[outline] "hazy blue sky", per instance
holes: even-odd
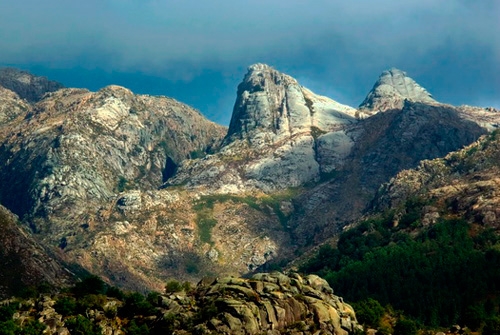
[[[112,83],[126,86],[138,93],[161,94],[174,97],[199,109],[212,120],[227,124],[231,114],[237,86],[251,63],[264,62],[297,78],[304,86],[346,104],[358,106],[383,70],[394,66],[404,70],[442,102],[500,107],[500,0],[287,0],[231,0],[88,0],[84,1],[58,0],[0,0],[0,66],[17,66],[62,82],[66,86],[85,87],[95,90]]]

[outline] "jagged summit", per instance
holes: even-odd
[[[309,132],[313,126],[326,131],[337,125],[353,122],[355,109],[341,104],[331,99],[317,95],[300,85],[296,79],[278,71],[266,64],[258,63],[250,66],[243,80],[238,86],[237,97],[234,107],[228,133],[225,141],[226,145],[236,139],[248,139],[254,144],[262,143],[262,138],[270,139],[272,143],[283,139],[300,133]]]
[[[360,104],[359,109],[363,111],[370,111],[374,112],[385,111],[389,109],[402,108],[405,100],[409,100],[415,102],[431,103],[436,103],[436,102],[428,91],[417,83],[411,78],[407,76],[406,72],[400,70],[392,67],[391,69],[384,71],[380,76],[370,92],[368,94],[364,101]]]

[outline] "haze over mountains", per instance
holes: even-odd
[[[141,290],[159,288],[170,276],[195,280],[209,273],[226,274],[246,274],[270,263],[294,259],[295,254],[338,234],[344,226],[357,220],[367,208],[380,186],[403,169],[416,167],[421,160],[442,157],[473,142],[499,124],[500,113],[496,109],[441,104],[401,70],[392,69],[383,73],[358,109],[315,94],[290,77],[262,63],[250,66],[239,88],[229,129],[208,121],[197,111],[170,98],[134,94],[126,88],[111,85],[96,92],[62,87],[50,81],[12,70],[4,70],[1,81],[6,87],[1,92],[0,157],[4,163],[0,172],[0,203],[17,215],[44,247],[61,250],[66,262],[73,262],[115,284]]]

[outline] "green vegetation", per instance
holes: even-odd
[[[356,316],[359,322],[362,324],[368,325],[377,329],[380,325],[381,320],[385,313],[385,309],[381,306],[379,302],[373,299],[369,298],[360,301],[352,305],[356,312]]]
[[[340,237],[336,248],[327,245],[320,248],[316,256],[301,267],[301,272],[316,273],[324,277],[341,297],[353,302],[361,321],[377,328],[381,317],[381,306],[390,305],[404,313],[408,318],[394,329],[395,334],[414,334],[410,324],[413,320],[431,327],[446,326],[457,323],[465,325],[474,330],[480,329],[499,312],[500,274],[500,246],[498,236],[491,230],[475,227],[474,234],[469,224],[464,220],[452,217],[441,219],[434,225],[425,228],[421,228],[420,217],[421,209],[427,202],[414,197],[405,203],[405,213],[394,228],[393,212],[389,212],[362,222],[355,228],[344,232]]]
[[[242,203],[247,205],[253,209],[264,213],[269,216],[276,215],[284,230],[288,229],[287,224],[289,219],[289,215],[284,213],[280,206],[282,202],[292,200],[301,191],[298,189],[288,189],[288,190],[273,194],[259,197],[251,196],[242,197],[229,194],[215,194],[203,196],[192,206],[198,215],[196,220],[199,230],[200,239],[203,242],[212,244],[211,237],[211,232],[218,222],[213,216],[214,205],[217,203],[231,202],[236,203]]]
[[[19,302],[15,303],[11,303],[0,307],[0,335],[41,335],[45,329],[45,325],[41,323],[37,320],[29,320],[25,321],[22,325],[17,323],[12,320],[13,316],[16,311],[16,307],[19,306]]]
[[[168,281],[165,287],[165,292],[168,293],[172,293],[184,291],[187,292],[191,291],[191,284],[188,282],[180,283],[179,281],[173,280],[169,280],[171,281]]]
[[[213,306],[206,306],[192,316],[187,317],[173,314],[163,315],[160,308],[162,301],[160,293],[156,292],[149,292],[146,296],[136,292],[123,292],[115,287],[106,285],[98,276],[88,276],[75,286],[51,297],[55,302],[54,306],[55,311],[63,316],[62,321],[72,335],[100,335],[103,331],[99,325],[103,318],[108,318],[108,323],[125,334],[142,335],[152,335],[169,334],[176,329],[191,329],[193,325],[193,320],[197,320],[208,313]],[[42,335],[47,326],[37,320],[39,316],[37,309],[48,301],[46,296],[39,296],[26,301],[18,299],[7,304],[0,305],[0,335]],[[172,280],[166,283],[166,292],[179,294],[183,295],[183,291],[187,292],[191,290],[191,286],[189,282],[182,283]],[[16,319],[13,314],[22,311],[28,311],[31,316]]]
[[[73,316],[66,320],[65,323],[66,326],[72,335],[101,335],[102,333],[101,328],[82,315],[76,315],[78,316]]]
[[[417,333],[417,326],[415,322],[409,319],[404,318],[400,318],[397,322],[394,328],[394,335],[416,335]]]
[[[204,150],[198,149],[200,150],[191,151],[189,154],[189,158],[192,159],[197,159],[202,158],[206,156],[206,154]]]
[[[129,189],[129,183],[127,179],[123,176],[119,176],[116,188],[118,192],[123,192]]]

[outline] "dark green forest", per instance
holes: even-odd
[[[436,224],[423,228],[419,222],[422,200],[412,199],[406,202],[406,213],[395,228],[392,211],[364,221],[355,228],[345,232],[340,236],[336,249],[329,245],[322,246],[316,255],[300,268],[302,272],[319,274],[328,281],[337,294],[354,303],[363,318],[363,313],[368,315],[362,321],[377,328],[381,314],[367,302],[374,301],[380,306],[389,306],[423,325],[430,327],[447,326],[458,323],[474,330],[499,322],[498,316],[500,283],[500,249],[499,238],[492,230],[481,227],[473,229],[471,224],[458,217],[441,218]]]

